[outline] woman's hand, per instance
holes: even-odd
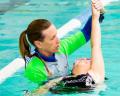
[[[102,4],[101,0],[92,0],[92,17],[98,19],[99,19],[100,13],[100,12],[103,8],[103,4]]]

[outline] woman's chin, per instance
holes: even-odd
[[[59,49],[57,49],[53,51],[54,53],[59,51],[57,50]]]

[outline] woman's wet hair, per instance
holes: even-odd
[[[33,21],[28,25],[27,29],[20,34],[19,43],[20,52],[22,57],[25,59],[26,55],[27,57],[31,57],[32,56],[30,50],[31,52],[31,48],[30,45],[31,43],[34,47],[35,46],[34,41],[40,40],[38,41],[43,41],[45,37],[43,34],[43,30],[46,30],[51,24],[48,20],[44,19],[38,19]]]

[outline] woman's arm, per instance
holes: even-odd
[[[32,93],[35,94],[33,93],[37,94],[43,94],[47,93],[50,88],[54,86],[59,82],[61,81],[63,77],[60,77],[49,81],[44,85],[39,88]]]
[[[92,59],[91,57],[92,61],[91,59],[92,63],[91,61],[91,67],[89,71],[90,75],[92,75],[93,79],[95,79],[96,83],[98,83],[102,81],[104,81],[104,62],[102,54],[101,45],[101,30],[99,22],[100,10],[95,8],[95,5],[96,1],[94,4],[94,0],[93,0],[92,5],[92,25],[91,40],[91,51]]]

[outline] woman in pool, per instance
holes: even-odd
[[[99,19],[101,7],[97,6],[97,9],[95,5],[99,2],[96,2],[99,0],[93,0],[92,3],[92,24],[91,41],[91,59],[87,59],[87,58],[80,59],[75,62],[74,67],[72,71],[72,75],[73,73],[74,77],[67,77],[61,78],[54,80],[51,81],[46,84],[38,89],[36,92],[38,93],[45,92],[47,88],[48,89],[56,85],[56,84],[60,84],[58,82],[64,83],[62,85],[66,86],[67,87],[73,87],[75,86],[83,88],[90,88],[97,84],[103,83],[104,81],[105,73],[104,66],[104,62],[102,53],[101,44],[101,30],[99,22]],[[52,90],[54,90],[53,88]]]

